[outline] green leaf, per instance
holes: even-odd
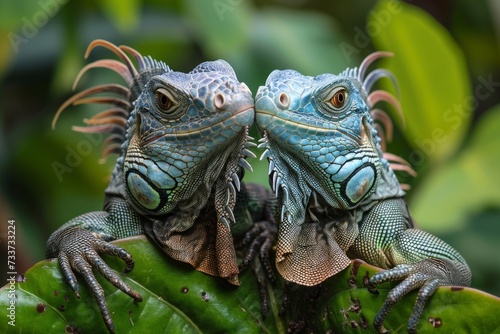
[[[376,272],[381,270],[356,259],[350,266],[335,276],[321,284],[321,289],[302,288],[295,292],[292,308],[296,318],[305,321],[313,333],[324,333],[329,331],[335,333],[377,333],[373,327],[373,319],[385,300],[389,292],[397,283],[382,284],[376,288],[380,294],[373,294],[368,291],[364,282]],[[447,333],[491,333],[495,331],[500,331],[500,320],[497,313],[500,306],[500,299],[496,297],[475,289],[458,287],[440,287],[427,303],[419,322],[417,333],[428,333],[439,327],[440,332]],[[383,325],[393,333],[407,333],[406,326],[418,292],[414,291],[395,304]]]
[[[251,270],[240,276],[241,286],[237,288],[224,281],[194,270],[189,266],[170,259],[142,236],[120,240],[116,243],[133,254],[136,265],[133,271],[122,278],[142,295],[143,301],[137,304],[128,296],[117,289],[98,275],[98,280],[104,289],[107,303],[112,314],[117,333],[151,333],[155,332],[174,333],[278,333],[283,332],[283,325],[274,313],[263,319],[260,312],[260,300],[257,285]],[[81,300],[77,299],[62,277],[57,260],[47,260],[38,263],[24,274],[25,282],[16,282],[13,288],[17,297],[15,307],[15,327],[10,326],[6,321],[0,321],[0,333],[29,333],[50,332],[63,333],[68,326],[84,333],[105,333],[106,329],[95,301],[89,294],[87,288],[80,285]],[[8,307],[11,285],[7,284],[0,291],[0,307],[4,310]],[[118,259],[105,257],[106,261],[113,268],[119,271],[125,266]]]
[[[394,0],[380,0],[369,16],[365,32],[371,36],[376,49],[395,52],[395,57],[384,61],[384,66],[394,74],[399,83],[401,95],[401,104],[404,112],[406,128],[404,134],[414,149],[406,159],[415,166],[428,162],[442,161],[453,153],[461,142],[470,122],[473,100],[466,64],[462,52],[449,33],[426,12],[411,5]]]
[[[379,269],[356,260],[348,268],[321,284],[321,288],[294,287],[288,291],[289,301],[288,314],[283,317],[278,316],[281,300],[282,286],[266,284],[270,299],[270,314],[263,318],[260,312],[260,296],[257,282],[253,273],[248,271],[240,275],[240,287],[235,287],[220,279],[193,270],[190,266],[170,259],[142,236],[120,240],[115,243],[133,253],[136,265],[133,271],[121,277],[142,295],[144,301],[137,303],[97,275],[99,282],[103,288],[117,333],[136,333],[153,332],[176,333],[287,333],[287,325],[292,328],[302,324],[312,332],[356,332],[352,326],[364,327],[364,332],[373,333],[372,320],[395,283],[378,286],[379,296],[368,292],[363,281]],[[0,332],[19,333],[60,333],[72,329],[87,333],[106,332],[97,304],[86,286],[80,285],[81,300],[77,299],[62,277],[57,260],[53,259],[39,262],[25,273],[23,281],[5,285],[0,291],[0,308],[4,310],[10,307],[11,291],[15,293],[15,328],[8,324],[11,319],[0,322]],[[429,318],[440,319],[442,332],[472,331],[489,332],[500,329],[500,319],[494,315],[500,306],[500,299],[473,289],[441,287],[428,303],[418,327],[421,332],[432,329]],[[416,297],[415,291],[398,302],[387,318],[386,326],[396,332],[404,332]],[[105,257],[106,263],[119,272],[125,265],[118,258]],[[354,303],[359,303],[360,309],[352,308]]]
[[[482,116],[476,127],[469,143],[457,158],[448,164],[435,169],[432,174],[425,178],[419,188],[414,192],[410,206],[413,215],[421,227],[434,233],[459,229],[463,227],[468,217],[487,208],[500,208],[500,173],[500,155],[498,149],[500,145],[500,136],[497,135],[500,128],[500,105],[498,105]]]

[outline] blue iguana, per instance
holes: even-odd
[[[384,333],[384,319],[395,303],[411,290],[420,289],[413,312],[408,323],[408,331],[414,333],[426,300],[442,285],[470,286],[471,274],[466,262],[458,252],[438,238],[426,232],[416,229],[405,200],[405,193],[394,173],[394,169],[412,172],[411,168],[400,158],[382,151],[383,137],[379,135],[381,129],[390,129],[390,118],[374,105],[381,101],[388,102],[400,110],[399,102],[393,95],[383,90],[370,91],[377,80],[388,76],[396,85],[393,75],[385,69],[377,69],[365,76],[366,69],[374,60],[391,55],[385,52],[376,52],[366,58],[359,68],[347,69],[338,75],[324,74],[313,77],[303,75],[293,70],[274,71],[268,76],[265,86],[260,87],[255,97],[256,123],[262,135],[259,146],[265,150],[261,157],[269,160],[270,183],[278,198],[279,222],[276,250],[276,265],[280,274],[288,281],[307,286],[317,285],[347,267],[352,259],[358,258],[386,270],[371,277],[370,282],[373,286],[387,281],[404,280],[389,295],[373,322],[377,330]]]

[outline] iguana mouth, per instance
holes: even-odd
[[[254,112],[254,108],[253,105],[246,106],[230,116],[219,122],[198,128],[189,131],[164,133],[155,133],[141,139],[141,145],[144,146],[161,138],[165,138],[167,140],[176,141],[180,141],[187,139],[205,138],[209,135],[207,131],[212,133],[219,130],[221,131],[236,123],[240,124],[242,128],[244,127],[248,127],[252,124]],[[138,125],[140,128],[140,117],[138,114]],[[238,118],[239,120],[235,122]]]
[[[292,130],[291,127],[295,130],[300,133],[305,133],[310,134],[313,132],[318,136],[328,136],[335,132],[340,133],[348,138],[357,144],[361,144],[363,141],[363,139],[356,135],[350,132],[344,130],[336,124],[332,124],[328,127],[323,123],[316,121],[317,124],[293,122],[288,119],[290,118],[278,116],[276,113],[264,110],[259,110],[256,114],[257,124],[265,124],[260,126],[265,129],[268,125],[266,124],[277,123],[272,121],[274,120],[278,121],[283,127],[288,126],[288,131]],[[272,134],[272,129],[267,131]]]

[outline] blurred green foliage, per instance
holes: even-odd
[[[379,2],[372,12],[367,30],[376,32],[372,38],[376,49],[392,51],[396,57],[385,62],[386,67],[396,76],[399,86],[401,104],[404,112],[404,128],[403,135],[414,150],[404,157],[416,168],[426,160],[432,163],[445,160],[455,151],[463,138],[470,123],[471,115],[471,108],[463,103],[471,93],[471,87],[463,54],[449,33],[436,21],[420,9],[412,6],[402,5],[394,6],[395,1],[388,0]],[[456,111],[451,107],[455,104],[460,104]]]
[[[292,68],[309,75],[341,72],[344,68],[357,66],[366,55],[377,49],[394,51],[397,55],[378,64],[392,70],[400,83],[401,102],[405,113],[405,125],[393,112],[396,128],[388,150],[410,161],[420,175],[414,179],[401,175],[401,180],[413,187],[408,193],[409,205],[419,225],[449,242],[468,260],[473,272],[473,286],[500,296],[500,262],[497,255],[500,250],[500,172],[499,131],[500,75],[500,8],[492,1],[453,0],[442,2],[416,1],[401,2],[394,0],[341,2],[236,0],[128,1],[7,0],[0,3],[0,110],[0,175],[0,220],[16,219],[18,271],[22,272],[43,257],[46,239],[61,224],[81,213],[101,209],[104,189],[114,162],[111,156],[105,164],[99,164],[101,138],[84,136],[71,131],[71,126],[92,114],[96,109],[80,107],[65,111],[54,130],[50,129],[52,118],[59,105],[71,94],[72,81],[85,62],[83,55],[88,43],[97,38],[107,39],[116,44],[125,44],[168,63],[174,70],[188,71],[204,60],[223,58],[233,65],[238,76],[255,92],[273,69]],[[85,76],[78,89],[98,82],[119,79],[107,70],[95,70]],[[254,173],[246,173],[245,181],[267,184],[266,164],[253,159]],[[95,50],[90,59],[111,56],[104,50]],[[68,167],[63,174],[57,167],[61,165]]]

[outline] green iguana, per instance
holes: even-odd
[[[275,71],[270,74],[265,85],[259,88],[255,98],[256,122],[263,137],[259,146],[265,150],[261,157],[269,160],[270,185],[277,195],[280,212],[276,254],[277,269],[286,280],[307,286],[317,285],[348,266],[350,259],[358,258],[387,270],[373,276],[369,281],[373,286],[388,281],[403,280],[390,294],[373,322],[378,331],[384,332],[384,319],[395,303],[411,290],[420,288],[415,306],[408,323],[408,332],[414,332],[426,301],[441,285],[470,285],[471,273],[465,261],[457,251],[433,235],[416,229],[405,202],[405,193],[392,170],[413,171],[402,159],[382,151],[383,140],[379,136],[377,119],[386,129],[392,125],[387,115],[374,107],[379,101],[389,102],[400,110],[399,102],[388,91],[378,90],[370,92],[374,83],[381,78],[388,77],[397,85],[391,73],[384,69],[377,69],[365,76],[366,68],[377,58],[389,56],[389,53],[377,52],[366,58],[359,68],[347,69],[339,75],[323,74],[315,77],[305,76],[293,70]]]
[[[266,255],[271,246],[265,227],[274,222],[266,222],[265,218],[274,219],[267,213],[266,190],[250,186],[246,188],[240,180],[244,174],[242,168],[252,169],[245,158],[255,155],[248,148],[254,145],[247,133],[254,120],[254,103],[251,92],[245,84],[239,82],[231,66],[223,60],[202,63],[188,73],[172,71],[166,64],[141,55],[127,46],[117,46],[102,40],[96,40],[89,45],[86,56],[97,46],[105,47],[115,53],[121,61],[110,59],[97,60],[82,69],[75,82],[75,87],[82,75],[90,69],[99,67],[108,68],[120,74],[128,85],[108,84],[91,87],[73,96],[60,107],[54,120],[53,127],[61,111],[71,105],[94,103],[112,106],[88,120],[87,127],[73,127],[77,131],[84,132],[109,133],[104,154],[115,153],[119,155],[107,189],[103,211],[86,213],[69,221],[51,235],[47,243],[47,257],[57,257],[64,275],[74,292],[78,295],[76,272],[82,276],[96,299],[108,330],[114,333],[114,325],[104,298],[104,292],[91,271],[96,270],[115,286],[139,302],[142,297],[130,287],[100,258],[99,253],[120,257],[126,264],[125,272],[132,271],[134,264],[132,255],[109,241],[145,233],[152,239],[173,259],[188,263],[198,270],[224,279],[237,286],[239,269],[233,240],[235,236],[245,236],[242,243],[251,244],[241,266],[245,267],[258,249],[267,272],[271,272]],[[127,53],[135,59],[138,65],[137,70]]]

